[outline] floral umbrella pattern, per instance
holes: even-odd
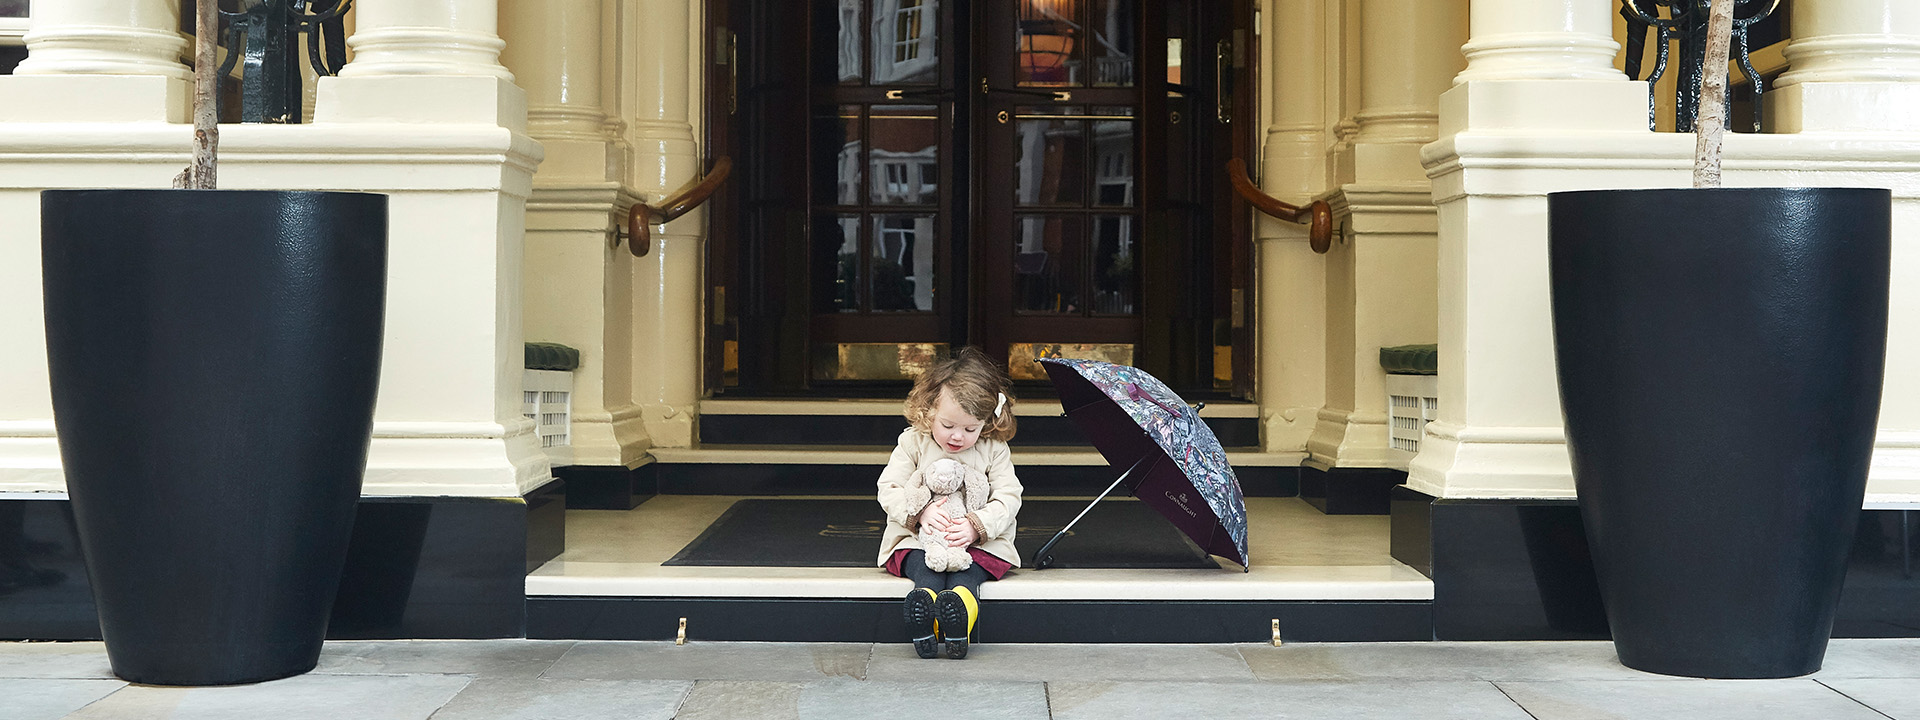
[[[1188,477],[1245,558],[1247,549],[1247,523],[1243,493],[1222,446],[1209,427],[1185,401],[1151,374],[1134,367],[1090,360],[1046,358],[1041,361],[1071,367],[1125,411]]]

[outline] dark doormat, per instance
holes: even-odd
[[[747,499],[736,502],[704,532],[663,565],[802,567],[874,567],[886,519],[877,502],[870,499]],[[1097,505],[1053,550],[1056,568],[1219,568],[1218,564],[1165,519],[1138,501],[1108,499]],[[1084,501],[1030,500],[1023,503],[1015,544],[1027,565],[1036,561],[1032,554],[1087,506]]]

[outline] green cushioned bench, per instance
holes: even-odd
[[[561,344],[538,342],[525,343],[524,356],[524,368],[533,370],[572,371],[578,369],[580,362],[580,354],[578,350]]]
[[[1380,348],[1379,361],[1386,373],[1397,375],[1437,375],[1438,368],[1437,357],[1437,344],[1416,344]]]

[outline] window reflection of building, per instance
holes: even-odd
[[[875,241],[873,309],[877,311],[932,311],[933,280],[932,269],[934,249],[933,217],[929,215],[891,215],[880,218]]]
[[[1082,14],[1080,0],[1022,0],[1018,24],[1019,69],[1021,84],[1044,86],[1080,86],[1088,83],[1084,71],[1085,55],[1092,55],[1093,86],[1125,86],[1133,83],[1133,48],[1136,41],[1132,0],[1089,0],[1087,15],[1091,16],[1084,26],[1077,20]]]
[[[0,18],[28,18],[28,12],[29,0],[0,0]]]
[[[838,14],[840,27],[838,49],[839,81],[844,82],[857,82],[861,79],[864,50],[862,46],[863,34],[857,31],[862,0],[840,0]]]
[[[873,68],[870,84],[877,85],[932,82],[937,78],[938,57],[937,46],[938,0],[876,0],[871,7],[873,47]]]

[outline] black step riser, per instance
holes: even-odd
[[[903,416],[891,415],[727,415],[705,414],[699,420],[699,441],[706,446],[721,446],[735,444],[768,445],[866,445],[892,446],[908,423]],[[1037,447],[1056,446],[1087,447],[1088,441],[1077,426],[1065,416],[1020,416],[1014,447]],[[1259,424],[1256,418],[1214,417],[1204,418],[1224,447],[1238,449],[1259,447]]]

